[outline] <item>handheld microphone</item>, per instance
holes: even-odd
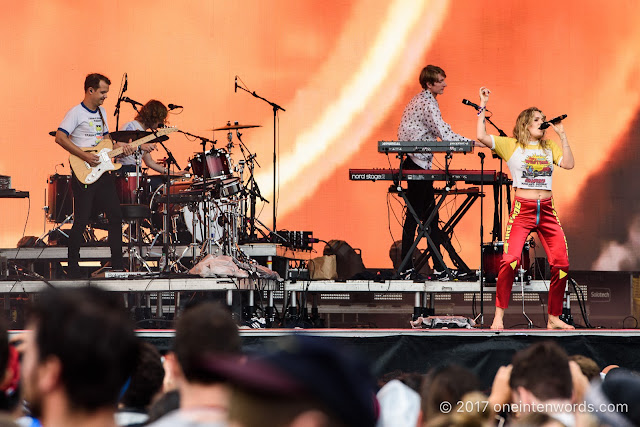
[[[238,85],[237,82],[237,74],[235,77],[235,85],[234,92],[238,93],[237,92]]]
[[[168,106],[167,106],[169,110],[180,109],[178,108],[183,108],[183,106],[172,104],[168,104]]]
[[[133,105],[137,105],[141,106],[144,104],[141,104],[141,103],[131,99],[128,97],[123,97],[122,100],[123,102],[127,102],[132,104]]]
[[[463,99],[462,102],[463,104],[468,105],[472,107],[477,110],[481,109],[480,108],[478,105],[466,99]]]
[[[543,122],[540,126],[540,129],[543,130],[549,127],[550,127],[551,124],[556,124],[560,122],[566,118],[568,116],[565,114],[560,116],[559,116],[552,119],[548,121]]]

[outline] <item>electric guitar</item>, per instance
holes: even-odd
[[[91,167],[87,162],[72,154],[70,155],[69,160],[71,168],[79,181],[85,184],[91,184],[97,181],[104,172],[112,170],[117,170],[121,168],[121,164],[113,162],[113,158],[123,153],[123,148],[113,149],[113,145],[111,139],[103,139],[99,144],[93,147],[80,147],[84,152],[91,152],[97,155],[100,163],[96,167]],[[165,127],[159,129],[153,134],[151,134],[132,142],[130,145],[136,147],[160,137],[179,130],[175,127]]]

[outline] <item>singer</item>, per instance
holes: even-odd
[[[443,120],[436,97],[444,92],[447,85],[445,81],[446,75],[442,68],[432,65],[428,65],[422,69],[418,80],[423,90],[413,97],[405,109],[398,130],[398,140],[409,141],[434,140],[438,139],[453,141],[467,141],[468,139],[452,131],[450,125]],[[407,198],[421,220],[425,221],[430,215],[436,203],[432,181],[407,181]],[[414,241],[417,224],[413,216],[407,210],[403,227],[402,244],[402,260],[406,255]],[[404,170],[431,169],[433,153],[411,153],[404,165]],[[445,236],[439,226],[439,218],[437,212],[432,222],[430,236],[438,248],[443,244]],[[444,266],[438,266],[434,265],[434,269],[444,270]]]
[[[508,305],[517,267],[520,263],[523,246],[530,232],[536,231],[548,257],[552,275],[548,299],[548,329],[575,329],[558,318],[562,313],[562,306],[569,267],[568,248],[565,235],[556,212],[552,195],[552,175],[555,165],[565,169],[573,169],[574,159],[562,122],[549,124],[560,138],[561,144],[545,138],[546,129],[539,129],[546,118],[537,107],[531,107],[519,113],[513,132],[513,138],[501,137],[487,134],[485,123],[485,114],[490,92],[485,86],[479,90],[480,98],[477,127],[477,140],[493,151],[506,161],[512,175],[515,198],[505,233],[504,250],[497,281],[495,317],[491,329],[504,329],[504,311]]]
[[[165,124],[168,113],[167,107],[161,102],[157,100],[150,100],[139,111],[134,120],[125,124],[121,130],[129,131],[132,130],[139,130],[143,131],[149,129],[154,131]],[[166,174],[168,171],[164,166],[154,161],[150,154],[156,147],[156,143],[141,144],[140,148],[143,153],[142,158],[144,162],[149,168],[162,174]],[[130,172],[136,172],[136,162],[135,155],[131,155],[117,158],[116,161],[124,166],[119,170],[125,173]],[[188,172],[182,170],[174,172],[179,175],[184,175]],[[156,189],[159,184],[152,186]]]

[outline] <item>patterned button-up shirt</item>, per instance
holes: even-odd
[[[424,90],[414,96],[405,109],[398,130],[398,140],[403,141],[417,141],[434,140],[438,139],[449,141],[467,141],[468,139],[452,131],[450,125],[443,120],[437,100],[429,90]],[[430,169],[433,155],[430,153],[413,153],[408,155],[418,166],[424,169]]]

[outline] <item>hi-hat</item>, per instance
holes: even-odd
[[[231,125],[229,121],[226,126],[221,127],[212,129],[209,131],[219,131],[232,130],[250,128],[261,127],[261,125],[243,125],[236,123],[232,125]]]

